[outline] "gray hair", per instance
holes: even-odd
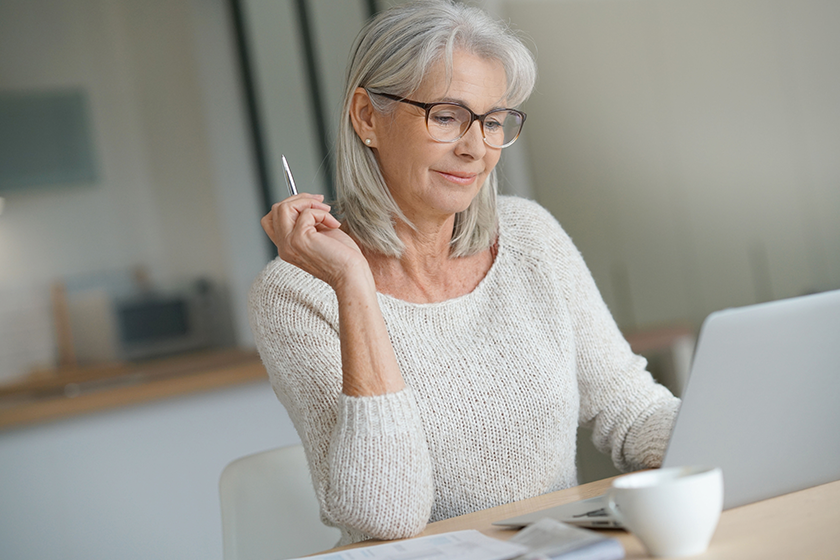
[[[407,97],[419,88],[426,74],[434,64],[443,60],[447,78],[451,77],[453,52],[462,50],[487,59],[500,61],[505,71],[507,83],[506,102],[514,107],[525,101],[532,91],[536,78],[536,67],[532,54],[509,28],[480,9],[445,0],[422,0],[401,5],[379,13],[365,26],[356,39],[348,67],[344,102],[337,143],[337,209],[350,233],[364,246],[389,256],[400,257],[405,249],[394,228],[394,220],[398,219],[413,227],[390,194],[372,150],[366,147],[356,133],[349,116],[352,98],[357,87],[363,87],[372,92],[388,93]],[[498,180],[494,169],[468,208],[456,215],[453,235],[450,245],[451,255],[457,257],[478,253],[494,244],[497,231],[496,201]],[[372,95],[371,100],[378,111],[389,112],[397,102]]]

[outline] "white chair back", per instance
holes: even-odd
[[[314,493],[302,445],[294,445],[246,456],[233,461],[223,470],[220,480],[220,491],[224,555],[224,560],[283,560],[315,553],[334,547],[341,535],[338,529],[325,526],[319,518],[319,505]]]

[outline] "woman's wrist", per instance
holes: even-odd
[[[336,294],[339,304],[344,301],[376,299],[376,286],[374,278],[366,260],[362,257],[359,262],[349,263],[344,266],[340,274],[337,274],[333,280],[329,282]]]

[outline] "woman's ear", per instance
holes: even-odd
[[[376,112],[372,104],[367,91],[361,87],[357,87],[353,94],[350,107],[350,116],[352,124],[356,133],[365,144],[367,146],[372,148],[376,146],[375,123],[377,116]]]

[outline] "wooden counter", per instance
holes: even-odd
[[[59,420],[70,417],[152,401],[268,379],[266,372],[255,350],[228,349],[208,351],[136,363],[123,363],[81,367],[65,367],[58,370],[37,372],[13,383],[0,384],[0,430]],[[627,337],[640,347],[636,351],[656,349],[666,346],[676,337],[684,334],[682,330],[666,329],[661,332],[634,334]]]
[[[68,369],[51,372],[41,372],[14,383],[0,385],[0,430],[63,419],[74,416],[241,384],[267,380],[267,374],[256,352],[251,350],[228,349],[191,354],[143,362]]]

